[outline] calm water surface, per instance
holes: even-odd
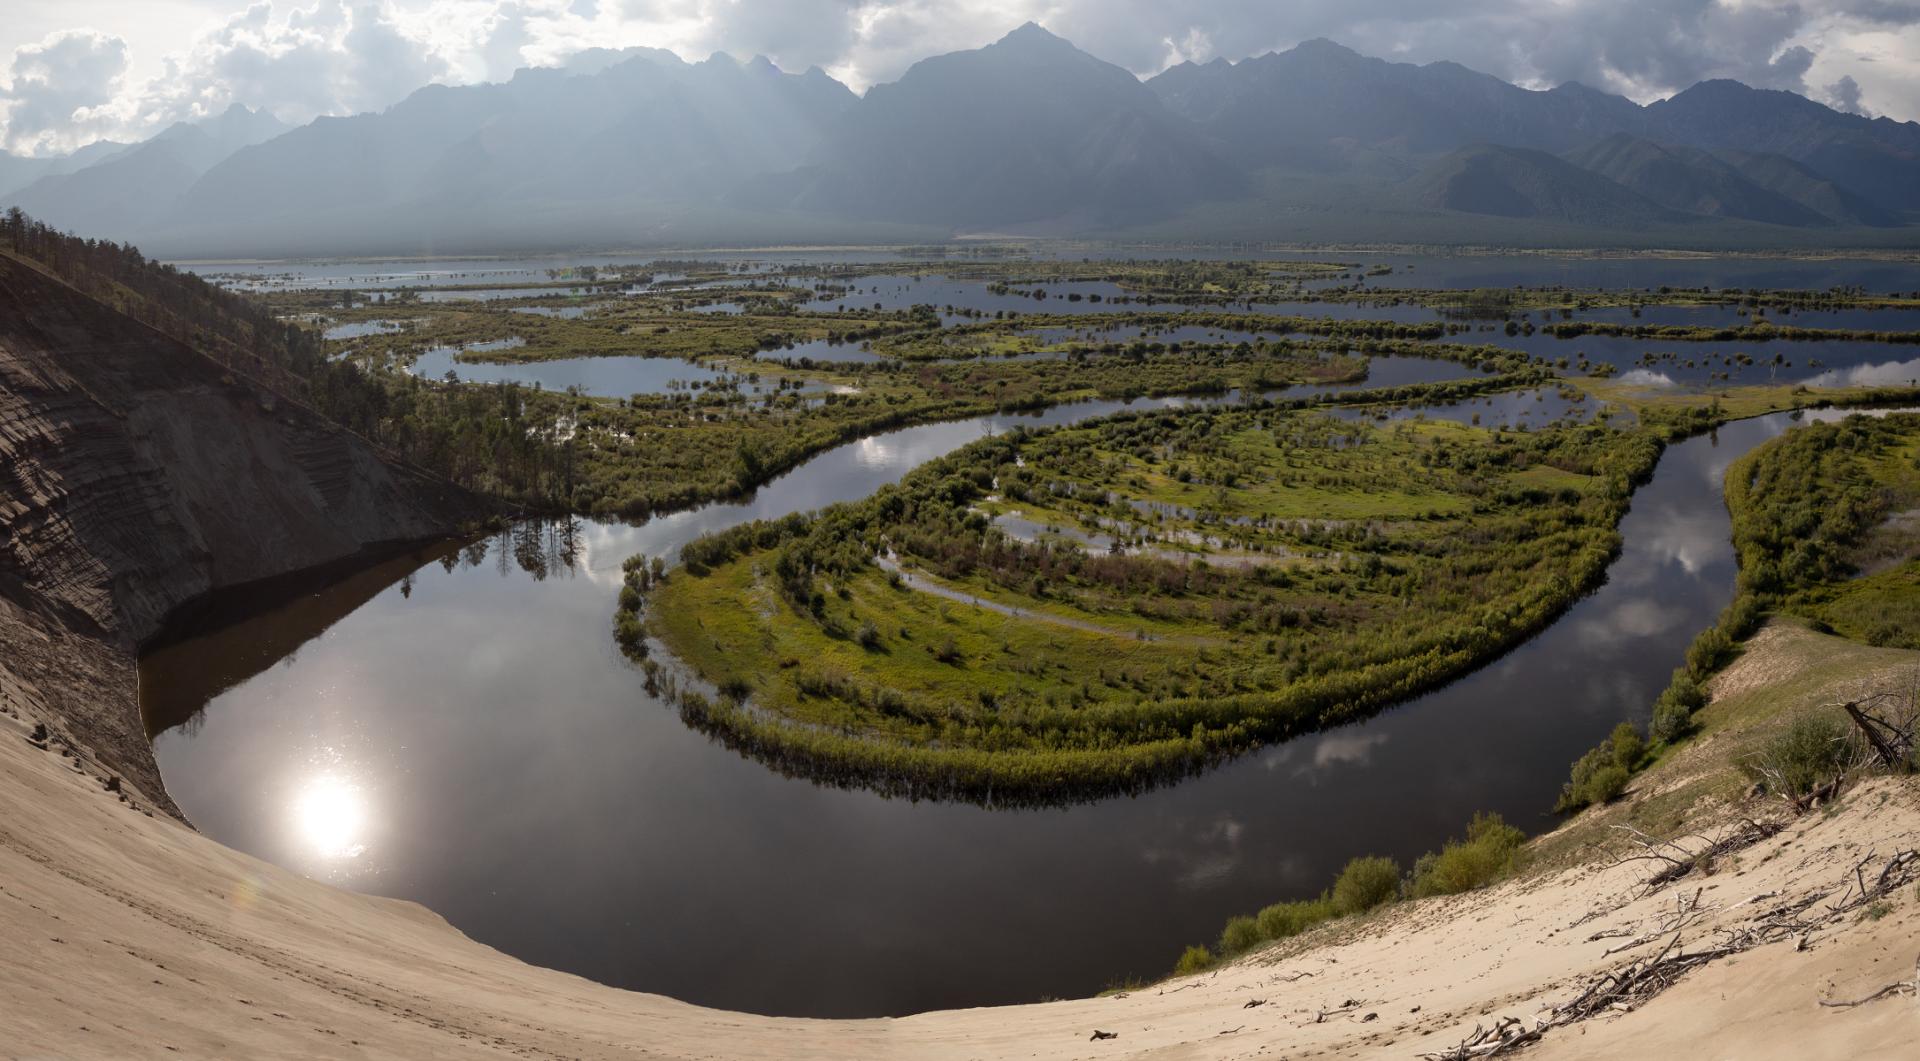
[[[1845,286],[1882,294],[1915,290],[1914,263],[1874,258],[1653,257],[1633,256],[1610,258],[1524,254],[1422,254],[1344,251],[1230,253],[1211,248],[1149,247],[1084,247],[1038,243],[1030,249],[1034,257],[1103,260],[1228,259],[1329,261],[1394,267],[1390,274],[1365,278],[1366,287],[1389,290],[1408,288],[1458,289],[1539,286],[1651,290],[1659,286],[1819,290]],[[648,266],[664,260],[692,259],[745,266],[750,275],[788,264],[874,264],[876,274],[907,259],[884,251],[856,248],[840,251],[814,249],[761,251],[698,250],[620,254],[559,255],[524,258],[396,261],[324,260],[275,262],[181,262],[182,269],[232,278],[252,288],[392,288],[547,282],[547,269],[585,265]],[[660,272],[655,282],[670,282],[676,274]],[[1082,293],[1110,291],[1104,287],[1088,287]],[[874,279],[854,282],[871,288]]]
[[[349,887],[422,901],[474,937],[530,961],[695,1002],[780,1014],[867,1015],[1088,993],[1126,976],[1163,973],[1184,943],[1211,939],[1227,916],[1320,890],[1345,859],[1366,850],[1412,859],[1488,808],[1537,829],[1569,763],[1619,720],[1642,715],[1695,632],[1731,597],[1733,565],[1718,482],[1732,458],[1790,426],[1785,415],[1744,422],[1670,448],[1624,524],[1625,548],[1604,586],[1537,638],[1460,682],[1363,723],[1273,747],[1171,788],[1058,810],[1013,810],[899,801],[784,778],[687,730],[620,655],[608,635],[622,559],[636,552],[670,556],[692,536],[739,522],[861,497],[919,464],[993,431],[1108,414],[1122,406],[1105,402],[894,431],[829,451],[739,504],[713,505],[633,526],[585,523],[573,530],[525,525],[492,540],[405,557],[143,658],[142,694],[169,789],[199,827],[224,843]]]
[[[755,374],[758,378],[725,372],[688,359],[616,356],[569,358],[511,363],[457,360],[457,349],[439,346],[421,354],[408,369],[415,375],[439,380],[451,371],[459,381],[474,383],[517,383],[556,392],[576,387],[582,394],[623,398],[638,394],[655,394],[725,383],[747,393],[759,394],[778,388],[778,370]]]

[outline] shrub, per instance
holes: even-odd
[[[1526,840],[1524,832],[1507,824],[1498,814],[1477,814],[1470,823],[1464,842],[1449,841],[1440,852],[1426,854],[1415,864],[1410,892],[1417,897],[1454,894],[1486,886],[1506,874]]]
[[[1632,724],[1623,722],[1614,729],[1607,739],[1574,763],[1555,809],[1564,812],[1577,810],[1590,804],[1609,802],[1623,792],[1633,771],[1645,753],[1645,741]]]
[[[1264,939],[1273,940],[1289,938],[1335,916],[1332,899],[1324,894],[1318,899],[1278,903],[1266,907],[1259,911],[1256,920],[1258,928]]]
[[[1725,611],[1717,625],[1732,640],[1743,640],[1753,633],[1764,616],[1764,609],[1759,599],[1752,593],[1740,593]]]
[[[1645,741],[1632,723],[1622,721],[1612,732],[1609,739],[1612,752],[1613,764],[1630,773],[1635,768],[1645,753]]]
[[[1611,802],[1624,792],[1630,780],[1631,774],[1626,769],[1614,764],[1609,764],[1596,771],[1589,779],[1585,792],[1586,802],[1590,804],[1603,804]]]
[[[1715,671],[1732,651],[1733,641],[1718,625],[1703,631],[1688,648],[1686,655],[1687,667],[1692,674],[1702,676],[1708,675]]]
[[[1691,716],[1708,701],[1705,691],[1687,670],[1681,669],[1676,671],[1670,684],[1655,703],[1648,737],[1655,742],[1671,743],[1686,735],[1692,729]]]
[[[1221,955],[1235,954],[1249,950],[1266,941],[1255,918],[1247,916],[1236,916],[1228,921],[1222,933],[1218,946]]]
[[[623,610],[616,612],[615,625],[615,636],[618,644],[625,654],[634,659],[644,659],[647,654],[644,628],[635,612]]]
[[[1189,975],[1207,970],[1215,964],[1215,957],[1205,946],[1194,945],[1188,947],[1177,962],[1174,975]]]
[[[1837,718],[1824,714],[1807,713],[1798,717],[1781,733],[1770,739],[1753,758],[1743,765],[1749,776],[1774,788],[1778,794],[1794,798],[1805,796],[1840,775],[1849,757],[1846,729]]]
[[[1686,736],[1692,728],[1692,712],[1683,705],[1663,698],[1655,704],[1650,726],[1650,738],[1656,742],[1672,743]]]
[[[1343,869],[1332,888],[1332,904],[1337,913],[1344,916],[1364,913],[1395,898],[1398,892],[1400,869],[1395,861],[1388,857],[1371,856],[1352,859]]]

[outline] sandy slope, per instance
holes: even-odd
[[[1853,793],[1838,813],[1809,815],[1714,876],[1638,898],[1649,865],[1604,860],[1475,895],[1407,904],[1362,923],[1293,942],[1222,971],[1117,997],[868,1021],[810,1021],[734,1015],[613,989],[526,965],[472,942],[420,906],[344,893],[234,852],[105,789],[95,766],[27,742],[26,705],[0,701],[0,874],[0,1055],[11,1057],[245,1056],[435,1057],[497,1052],[533,1057],[1206,1057],[1410,1056],[1457,1042],[1478,1021],[1508,1014],[1525,1017],[1571,994],[1570,982],[1643,952],[1604,957],[1626,937],[1590,938],[1599,931],[1650,932],[1695,887],[1709,915],[1687,938],[1738,922],[1764,905],[1741,902],[1766,891],[1785,897],[1840,888],[1861,856],[1920,846],[1920,784],[1882,779]],[[1820,997],[1855,997],[1913,973],[1920,946],[1920,901],[1909,884],[1880,921],[1849,920],[1814,934],[1805,953],[1784,942],[1710,965],[1637,1012],[1553,1032],[1530,1052],[1542,1057],[1911,1058],[1920,1040],[1920,1004],[1905,996],[1846,1011],[1819,1008]],[[1316,1015],[1352,999],[1360,1004],[1316,1024]],[[1119,1033],[1117,1039],[1089,1042],[1094,1029]]]

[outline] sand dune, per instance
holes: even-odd
[[[1021,1058],[1411,1056],[1448,1047],[1502,1015],[1528,1019],[1573,995],[1583,979],[1641,955],[1606,951],[1656,929],[1697,889],[1702,913],[1683,945],[1704,946],[1770,904],[1846,888],[1860,859],[1920,846],[1920,785],[1880,779],[1853,792],[1838,812],[1809,814],[1711,876],[1644,895],[1649,863],[1599,860],[1470,895],[1401,904],[1364,921],[1304,937],[1216,972],[1112,997],[861,1021],[774,1019],[709,1010],[529,966],[473,942],[419,905],[346,893],[224,848],[160,813],[146,813],[143,794],[107,792],[96,763],[31,743],[30,702],[15,696],[0,703],[0,940],[0,1054],[9,1057],[447,1057],[495,1052],[532,1057]],[[1819,1007],[1820,998],[1854,998],[1913,975],[1920,944],[1920,902],[1907,885],[1878,921],[1849,916],[1811,933],[1804,951],[1788,940],[1709,964],[1638,1010],[1552,1031],[1528,1053],[1541,1057],[1909,1058],[1920,1037],[1920,1005],[1902,996],[1847,1010]]]

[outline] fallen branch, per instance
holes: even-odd
[[[1492,1057],[1538,1040],[1545,1029],[1544,1023],[1528,1030],[1519,1018],[1503,1017],[1491,1028],[1484,1028],[1476,1023],[1474,1033],[1461,1043],[1446,1051],[1421,1053],[1417,1056],[1434,1061],[1471,1061],[1478,1058]]]
[[[1859,999],[1845,1001],[1819,1000],[1819,1006],[1831,1008],[1852,1008],[1870,1003],[1891,995],[1916,990],[1916,984],[1912,981],[1899,981],[1887,985],[1872,993]]]
[[[1879,758],[1882,767],[1891,771],[1903,771],[1912,766],[1917,727],[1920,723],[1920,712],[1913,711],[1910,704],[1904,718],[1889,719],[1867,712],[1865,707],[1889,700],[1898,707],[1902,705],[1901,697],[1883,691],[1860,700],[1836,705],[1849,716]]]
[[[1747,819],[1742,826],[1717,840],[1709,841],[1706,847],[1682,860],[1669,860],[1669,865],[1648,880],[1648,890],[1653,891],[1689,875],[1695,870],[1712,863],[1721,857],[1738,851],[1773,837],[1784,829],[1784,822],[1763,822]]]

